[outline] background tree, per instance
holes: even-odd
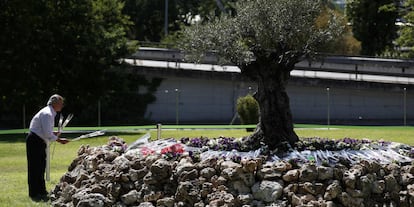
[[[318,52],[331,54],[350,55],[360,55],[361,46],[360,42],[354,38],[351,27],[347,25],[347,22],[344,15],[343,11],[335,5],[330,1],[327,2],[324,2],[324,6],[318,19],[316,24],[326,24],[329,20],[331,13],[333,12],[342,19],[341,24],[344,29],[343,34],[327,44],[325,46],[318,49]]]
[[[399,35],[400,35],[396,41],[397,45],[401,48],[406,48],[407,51],[402,54],[403,57],[407,57],[411,58],[414,57],[414,9],[413,11],[414,5],[414,0],[406,0],[404,4],[403,23],[399,30]]]
[[[165,37],[164,33],[165,1],[141,0],[126,0],[123,12],[131,17],[133,23],[130,27],[129,37],[140,41],[159,42]],[[224,11],[231,11],[232,7],[231,6],[235,0],[207,0],[168,0],[168,33],[173,35],[182,28],[183,25],[188,25],[197,18],[205,19],[212,14],[219,15]]]
[[[355,38],[361,42],[361,54],[374,56],[380,54],[387,49],[393,49],[393,41],[397,36],[397,28],[395,24],[398,17],[398,1],[392,0],[379,0],[375,1],[367,0],[348,0],[346,6],[346,14],[350,23],[352,24],[352,30]]]
[[[148,104],[153,102],[157,99],[154,94],[161,83],[162,79],[156,78],[149,79],[144,76],[135,74],[136,70],[128,71],[125,67],[124,72],[113,71],[104,77],[107,77],[106,84],[110,85],[111,89],[100,98],[101,102],[101,109],[102,124],[111,126],[116,125],[141,125],[147,123],[146,117],[144,117],[147,109]],[[96,108],[97,107],[93,106],[90,110],[95,112]]]
[[[293,122],[286,87],[291,72],[302,57],[315,51],[319,45],[331,40],[340,33],[340,23],[334,14],[326,24],[316,24],[321,12],[321,1],[309,0],[300,0],[296,1],[286,0],[239,0],[235,6],[236,13],[234,17],[230,15],[223,15],[217,18],[213,18],[205,24],[197,24],[185,29],[182,47],[190,54],[189,58],[200,60],[206,51],[215,51],[222,62],[229,62],[240,67],[242,74],[257,82],[258,89],[254,97],[258,101],[260,110],[260,121],[255,131],[249,138],[256,143],[263,141],[272,149],[280,148],[283,143],[288,142],[292,144],[299,140],[293,129]]]
[[[0,20],[1,33],[0,38],[0,95],[0,119],[7,117],[21,118],[22,105],[26,103],[26,112],[29,118],[40,107],[46,105],[45,101],[52,93],[59,93],[66,97],[68,105],[65,110],[76,113],[78,122],[82,116],[85,123],[90,115],[87,110],[92,105],[96,107],[97,99],[112,90],[113,85],[109,85],[108,79],[116,79],[116,68],[119,64],[118,59],[125,56],[136,49],[126,37],[126,32],[129,24],[128,17],[122,14],[123,2],[116,0],[103,0],[81,1],[72,0],[58,1],[54,0],[36,1],[15,0],[13,1],[1,1]],[[13,124],[12,121],[6,124]]]

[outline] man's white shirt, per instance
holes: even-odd
[[[51,105],[49,105],[40,110],[31,120],[29,130],[37,135],[42,138],[45,142],[47,144],[52,141],[56,141],[58,137],[54,134],[53,135],[54,121],[56,115],[55,111]]]

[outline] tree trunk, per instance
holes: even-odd
[[[249,137],[251,141],[257,143],[262,140],[271,150],[278,149],[285,147],[285,143],[292,145],[299,140],[293,129],[293,121],[290,107],[289,98],[286,92],[286,87],[290,74],[290,70],[282,65],[274,64],[262,64],[264,62],[251,65],[249,77],[254,77],[254,79],[257,83],[258,88],[256,93],[254,96],[259,105],[260,111],[260,119],[257,128],[253,134]]]

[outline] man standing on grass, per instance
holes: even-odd
[[[49,199],[45,184],[45,177],[44,179],[46,164],[46,149],[49,142],[56,141],[62,144],[66,144],[68,140],[63,138],[59,138],[60,133],[53,131],[56,113],[61,111],[64,105],[64,100],[62,96],[55,94],[50,97],[46,106],[39,111],[32,119],[30,123],[30,132],[26,139],[26,147],[28,167],[28,176],[29,196],[35,201],[46,201]]]

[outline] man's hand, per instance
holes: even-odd
[[[69,142],[69,140],[65,138],[57,138],[59,139],[55,140],[61,144],[65,144]]]

